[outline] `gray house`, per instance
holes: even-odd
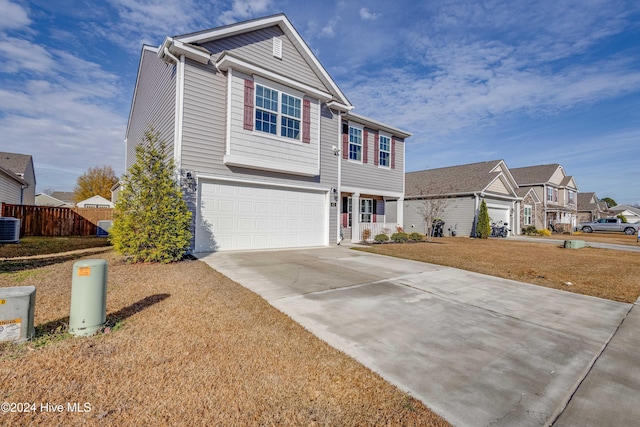
[[[364,227],[394,227],[402,221],[402,204],[397,204],[392,225],[387,202],[402,200],[404,189],[404,144],[410,133],[353,113],[354,108],[285,16],[281,14],[180,36],[167,37],[159,47],[143,46],[126,135],[126,168],[135,161],[135,147],[143,142],[144,132],[152,126],[168,144],[168,156],[172,156],[180,173],[180,184],[193,215],[194,252],[320,246],[338,243],[344,237],[359,240]]]
[[[406,173],[406,181],[404,207],[404,219],[405,231],[427,233],[430,225],[425,223],[422,212],[425,208],[437,210],[439,218],[445,221],[444,230],[455,230],[457,236],[474,237],[478,211],[482,200],[486,203],[492,221],[507,223],[513,234],[519,234],[521,220],[519,214],[521,197],[516,193],[518,187],[503,159],[484,162]]]
[[[36,181],[32,157],[31,155],[20,154],[16,153],[0,152],[0,202],[12,204],[18,204],[33,205],[35,202],[35,193]]]

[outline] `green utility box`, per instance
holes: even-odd
[[[585,246],[585,242],[581,240],[565,240],[564,243],[564,248],[577,249],[586,247]]]
[[[69,326],[69,332],[74,335],[81,336],[88,336],[92,335],[102,327],[106,321],[107,262],[104,260],[84,260],[74,263],[73,270]]]
[[[21,286],[17,287],[0,288],[0,342],[5,341],[11,341],[19,343],[33,338],[35,334],[34,325],[34,317],[36,288],[33,286]]]

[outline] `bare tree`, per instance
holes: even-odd
[[[443,217],[448,207],[453,199],[446,197],[447,189],[442,189],[426,188],[423,186],[416,186],[415,190],[416,194],[425,195],[419,199],[419,203],[416,209],[417,212],[425,222],[427,234],[427,240],[431,240],[433,232],[433,225],[434,221]]]

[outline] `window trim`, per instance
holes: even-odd
[[[359,222],[362,223],[373,223],[374,208],[373,207],[374,205],[373,198],[361,198],[360,200],[359,217]],[[370,211],[366,213],[363,209],[364,205],[364,202],[369,202]],[[369,221],[364,221],[364,215],[369,215]]]
[[[391,163],[392,141],[392,136],[389,134],[383,132],[379,132],[378,135],[378,167],[384,169],[391,169]],[[388,141],[388,150],[382,150],[382,138],[386,138]],[[387,161],[387,165],[382,165],[382,156],[383,152],[388,154]]]
[[[348,124],[348,132],[347,137],[348,141],[347,148],[348,153],[347,157],[348,161],[354,163],[363,164],[363,160],[364,156],[363,157],[364,143],[364,126],[350,121]],[[351,141],[351,130],[352,128],[360,131],[360,144]],[[351,145],[359,146],[360,150],[359,152],[360,156],[359,160],[351,158]]]
[[[298,91],[264,79],[254,76],[254,111],[253,118],[254,128],[253,132],[267,137],[274,138],[280,141],[299,143],[303,144],[303,126],[304,94]],[[257,99],[259,86],[277,92],[277,111],[275,111],[258,107]],[[276,115],[276,134],[262,130],[257,130],[257,117],[258,111],[262,111]],[[283,112],[283,95],[299,101],[300,105],[299,109],[300,117],[296,117]],[[298,123],[298,137],[294,138],[282,135],[282,130],[287,128],[283,127],[282,119],[296,120]]]
[[[547,186],[547,191],[546,198],[547,202],[553,202],[553,195],[554,191],[553,187]]]
[[[533,209],[532,205],[524,205],[523,208],[523,222],[525,226],[529,226],[532,225],[533,219]]]

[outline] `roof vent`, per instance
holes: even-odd
[[[274,37],[273,40],[273,56],[279,59],[282,59],[282,54],[283,48],[282,41],[280,38]]]

